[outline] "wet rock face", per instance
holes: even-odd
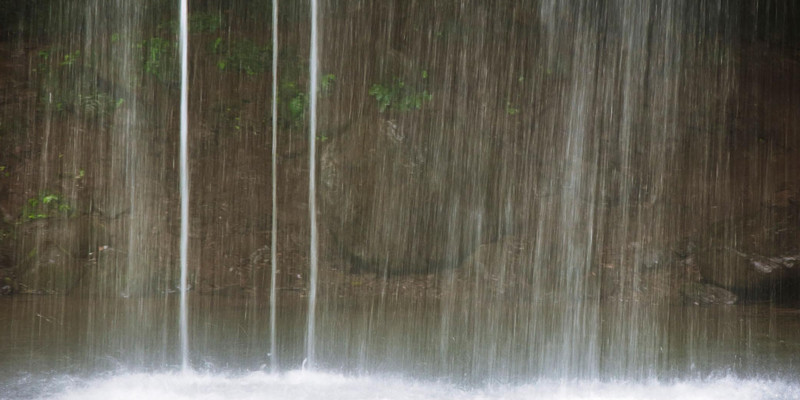
[[[478,295],[484,295],[489,294],[494,297],[513,297],[518,298],[526,294],[532,295],[531,263],[530,253],[534,245],[533,241],[507,235],[496,242],[484,244],[477,248],[460,266],[460,270],[467,275],[469,284],[462,288],[465,292],[469,289],[479,291]]]
[[[131,254],[125,240],[115,235],[111,228],[118,229],[124,226],[124,219],[82,215],[60,218],[52,218],[26,223],[20,226],[17,254],[23,255],[17,259],[14,273],[17,278],[12,288],[15,292],[43,294],[73,294],[97,296],[130,296],[162,293],[172,286],[169,273],[165,273],[167,263],[146,263],[147,258]],[[159,273],[152,273],[159,267]]]
[[[771,292],[788,282],[800,279],[800,211],[796,203],[783,207],[773,207],[751,216],[722,222],[713,227],[704,237],[696,255],[698,266],[704,278],[710,282],[747,296],[757,296]]]
[[[18,277],[19,291],[31,293],[68,293],[80,278],[82,259],[86,249],[87,227],[87,218],[59,218],[28,222],[20,228],[17,253],[22,255],[17,261],[17,268],[16,273]]]
[[[681,286],[680,293],[686,302],[692,303],[698,305],[725,304],[734,304],[739,299],[736,295],[729,291],[717,286],[696,282],[688,282]]]
[[[455,266],[481,243],[487,223],[486,206],[487,158],[479,143],[481,138],[472,138],[472,144],[452,132],[440,132],[424,129],[419,122],[376,118],[353,123],[348,131],[321,147],[318,196],[320,209],[320,231],[355,268],[387,274],[426,272]]]

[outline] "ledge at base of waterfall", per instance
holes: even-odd
[[[632,382],[620,381],[541,380],[521,385],[491,385],[480,388],[466,388],[444,383],[416,381],[393,377],[368,376],[364,377],[352,377],[330,373],[298,370],[279,374],[256,372],[233,375],[192,372],[138,373],[111,373],[86,379],[67,376],[51,378],[41,388],[48,393],[38,393],[39,398],[67,400],[72,399],[90,400],[95,399],[146,399],[150,400],[169,399],[292,399],[420,399],[602,399],[723,399],[727,400],[746,399],[800,399],[800,383],[788,381],[767,379],[743,379],[727,376],[698,380],[689,380]]]

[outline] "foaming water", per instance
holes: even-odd
[[[352,377],[329,373],[300,370],[279,374],[261,372],[233,375],[191,372],[145,373],[118,373],[82,380],[64,376],[53,380],[46,386],[48,393],[38,398],[69,400],[116,399],[293,399],[421,399],[635,399],[730,399],[800,399],[800,384],[776,380],[742,379],[727,377],[704,380],[665,382],[652,381],[639,383],[629,382],[572,381],[539,381],[529,384],[512,386],[500,385],[471,389],[466,389],[444,383],[416,381],[390,377]]]

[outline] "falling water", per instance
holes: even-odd
[[[270,280],[269,318],[270,330],[270,359],[272,371],[276,372],[278,365],[276,336],[277,290],[277,233],[277,147],[278,125],[278,6],[278,0],[273,0],[272,5],[272,77],[272,127],[271,180],[272,187],[271,191],[272,199],[270,258],[270,265],[271,269]]]
[[[309,65],[309,111],[310,115],[309,128],[309,201],[310,239],[310,247],[309,260],[310,264],[306,342],[306,353],[307,365],[313,368],[315,360],[315,335],[318,265],[317,221],[316,208],[316,138],[318,75],[318,15],[317,0],[311,0],[311,37]]]
[[[800,67],[797,50],[799,7],[783,0],[687,0],[381,1],[293,2],[225,0],[173,1],[43,0],[19,9],[32,26],[17,34],[0,6],[0,294],[17,291],[0,302],[0,398],[284,398],[491,399],[661,398],[800,399],[800,333],[798,276],[784,265],[797,263],[798,226]],[[776,267],[771,286],[735,286],[753,275],[726,269],[740,264]],[[45,197],[72,210],[30,209]],[[191,171],[187,125],[192,124]]]
[[[180,191],[181,195],[180,240],[180,339],[182,368],[185,372],[189,369],[188,320],[188,289],[187,285],[188,277],[188,250],[189,228],[189,182],[188,159],[188,85],[188,0],[180,0],[180,55],[181,77],[180,114]]]

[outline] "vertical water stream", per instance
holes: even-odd
[[[188,0],[181,0],[180,7],[180,34],[181,93],[180,122],[180,181],[181,203],[180,254],[180,335],[182,368],[185,372],[189,368],[188,353],[188,321],[187,298],[187,269],[189,216],[188,159],[188,25]]]
[[[306,351],[308,366],[313,367],[315,351],[314,345],[317,278],[317,237],[316,204],[315,172],[316,160],[316,112],[318,63],[317,36],[318,10],[317,0],[311,0],[311,35],[309,99],[310,120],[309,127],[309,207],[310,229],[310,263],[309,286],[309,304],[307,324]]]
[[[270,258],[271,262],[270,295],[270,318],[269,322],[270,336],[270,352],[271,368],[274,373],[277,369],[278,365],[276,342],[276,322],[277,296],[276,289],[277,267],[276,252],[277,242],[277,130],[278,107],[277,109],[278,94],[277,90],[278,82],[278,0],[273,0],[272,5],[272,75],[273,80],[272,85],[272,137],[271,168],[271,194],[272,202]]]

